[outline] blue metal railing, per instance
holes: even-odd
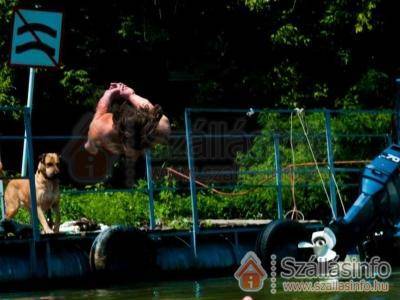
[[[191,126],[192,121],[190,116],[194,113],[208,113],[231,114],[235,113],[244,114],[249,111],[245,109],[221,109],[199,108],[187,108],[185,111],[185,122],[188,163],[190,178],[189,182],[192,202],[192,211],[193,231],[192,240],[194,253],[196,253],[196,237],[199,230],[198,221],[197,202],[196,175],[206,175],[212,173],[202,172],[196,172],[194,164],[193,149],[192,143],[194,138],[223,138],[238,137],[253,138],[259,136],[259,134],[234,134],[230,133],[226,134],[193,134]],[[318,109],[310,109],[306,113],[323,113],[324,117],[325,134],[314,134],[313,136],[325,137],[328,167],[325,171],[329,173],[329,191],[332,209],[332,217],[337,219],[337,212],[336,189],[334,179],[335,172],[357,172],[362,169],[356,168],[335,168],[334,164],[335,160],[333,153],[333,140],[331,124],[331,118],[332,114],[368,114],[372,115],[385,114],[395,115],[396,119],[399,119],[398,112],[391,110],[340,110]],[[282,191],[284,184],[282,184],[282,175],[285,171],[282,168],[280,157],[280,141],[281,135],[277,134],[273,135],[275,170],[273,170],[276,182],[275,187],[276,187],[278,218],[283,218]],[[354,137],[352,138],[376,137],[385,138],[390,145],[392,141],[390,133],[378,134],[374,133],[361,134],[351,133],[349,134],[335,134],[335,137]],[[269,113],[288,114],[294,113],[294,110],[280,109],[265,110],[253,109],[253,113],[261,112],[265,114]],[[397,139],[398,140],[400,130],[399,126],[400,122],[397,122],[395,130]],[[257,171],[237,171],[236,174],[251,173],[255,174]],[[221,171],[225,174],[233,174],[228,171]],[[259,171],[262,172],[272,172],[269,170]],[[265,184],[262,187],[267,188]]]
[[[187,155],[187,159],[189,170],[189,174],[190,180],[189,182],[191,195],[192,205],[192,223],[193,221],[192,230],[192,248],[195,259],[197,256],[197,236],[199,229],[198,209],[197,204],[197,195],[196,184],[194,159],[192,142],[192,138],[191,134],[192,134],[191,120],[190,115],[188,110],[185,110],[184,115],[186,135]]]
[[[197,171],[195,165],[195,154],[193,148],[193,140],[200,139],[229,138],[241,138],[250,139],[258,137],[263,133],[232,133],[200,134],[192,131],[192,114],[197,113],[238,113],[242,114],[248,111],[240,109],[195,109],[189,108],[184,111],[185,132],[181,134],[173,134],[171,139],[180,139],[184,137],[186,144],[186,158],[189,174],[189,180],[188,189],[190,190],[192,217],[192,225],[191,234],[193,254],[197,256],[197,236],[200,232],[197,202],[197,190],[207,190],[207,188],[196,186],[196,177],[201,177],[213,175],[246,175],[269,174],[274,176],[275,184],[250,185],[236,184],[229,187],[238,188],[276,188],[276,197],[278,218],[283,218],[282,189],[292,187],[283,183],[282,176],[293,171],[282,168],[281,153],[281,141],[289,136],[284,133],[271,133],[273,145],[274,169],[268,170]],[[333,217],[337,217],[336,192],[333,177],[335,173],[350,173],[359,172],[362,168],[334,167],[335,158],[333,154],[333,144],[337,138],[383,138],[388,144],[392,143],[390,133],[338,133],[332,134],[331,123],[332,114],[364,113],[373,115],[380,114],[395,114],[392,110],[338,110],[312,109],[306,113],[323,113],[325,133],[309,134],[313,137],[325,140],[328,167],[320,170],[329,175],[329,192],[334,210]],[[28,168],[30,181],[34,184],[33,153],[32,142],[38,140],[44,141],[81,140],[86,139],[86,136],[32,136],[30,120],[30,110],[24,109],[24,126],[27,136],[0,136],[0,140],[27,140],[28,154]],[[152,168],[152,155],[150,151],[146,151],[146,162],[147,190],[149,201],[149,221],[151,230],[155,228],[155,212],[154,193],[166,189],[175,191],[185,189],[184,187],[170,187],[158,186],[154,180]],[[254,112],[288,114],[293,112],[293,110],[254,110]],[[32,224],[34,228],[38,228],[36,210],[32,210]],[[18,111],[22,108],[6,108],[0,107],[0,111]],[[297,173],[305,173],[316,172],[311,168],[297,171]],[[91,193],[97,191],[63,191],[67,193]],[[319,187],[319,185],[296,183],[296,186]],[[212,188],[227,188],[227,185],[213,185]],[[33,239],[38,241],[39,237],[37,230]],[[111,190],[114,191],[132,191],[131,189]],[[294,133],[295,138],[303,135]],[[397,134],[400,128],[395,128]],[[346,186],[355,186],[353,183]],[[108,191],[101,190],[97,192],[104,192]]]

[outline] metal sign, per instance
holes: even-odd
[[[14,18],[10,62],[13,65],[22,65],[36,67],[55,67],[59,65],[60,59],[60,50],[62,26],[62,13],[58,12],[35,10],[21,9],[17,9],[14,14]]]

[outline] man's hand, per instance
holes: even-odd
[[[109,109],[113,100],[120,95],[120,89],[118,88],[112,88],[110,87],[109,89],[105,91],[105,92],[99,101],[96,108],[96,112],[94,118],[97,118],[109,112]]]
[[[126,100],[131,102],[133,106],[139,109],[150,109],[154,106],[150,103],[150,101],[134,93],[136,92],[131,88],[122,83],[111,83],[109,87],[109,90],[119,89],[119,96]]]
[[[118,87],[112,87],[111,89],[111,85],[110,88],[103,94],[106,96],[110,98],[110,100],[113,100],[115,97],[120,96],[120,88]]]
[[[134,90],[131,88],[122,83],[111,83],[109,89],[118,89],[119,91],[119,96],[120,96],[126,100],[129,100],[129,97],[135,94]]]

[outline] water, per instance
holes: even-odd
[[[306,300],[311,299],[321,300],[325,299],[340,300],[355,300],[359,299],[382,300],[392,299],[396,300],[400,298],[400,273],[396,273],[388,281],[390,285],[390,291],[386,293],[298,293],[286,293],[278,290],[277,294],[273,295],[270,293],[269,286],[270,282],[267,279],[266,286],[263,290],[257,293],[246,293],[240,290],[236,281],[233,277],[225,278],[217,278],[194,281],[175,281],[165,282],[132,284],[127,286],[116,286],[112,288],[102,289],[69,289],[49,291],[0,294],[0,299],[38,299],[42,300],[75,299],[90,299],[113,300],[138,299],[212,299],[225,300],[241,299],[247,295],[251,295],[254,300],[263,299],[281,299]],[[278,287],[282,282],[278,280]]]

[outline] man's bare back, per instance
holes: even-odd
[[[113,120],[113,115],[110,110],[113,100],[121,97],[124,101],[128,101],[136,110],[146,110],[150,111],[154,110],[154,105],[148,100],[134,93],[134,90],[121,83],[111,83],[109,88],[104,94],[98,103],[95,114],[89,128],[88,135],[88,139],[85,145],[85,149],[92,154],[97,154],[99,147],[114,154],[124,154],[128,157],[135,159],[139,157],[143,152],[144,149],[136,149],[133,147],[129,147],[122,143],[115,124]],[[164,115],[162,115],[155,129],[154,136],[154,144],[160,143],[167,139],[170,133],[170,126],[168,118]]]

